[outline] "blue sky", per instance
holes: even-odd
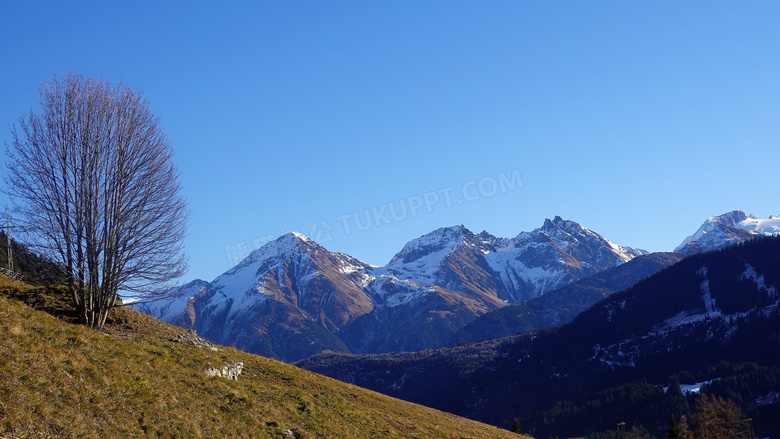
[[[572,1],[212,2],[187,2],[185,6],[160,2],[26,2],[0,3],[0,142],[10,141],[8,125],[38,103],[37,89],[46,78],[69,70],[142,89],[172,140],[191,211],[190,232],[186,242],[192,268],[186,279],[211,279],[228,269],[238,255],[293,229],[319,240],[330,250],[343,251],[372,264],[383,265],[409,240],[442,226],[459,225],[507,237],[535,228],[556,215],[576,221],[619,244],[656,251],[671,250],[708,218],[737,208],[761,217],[780,213],[776,195],[780,137],[780,2],[699,1],[681,2]]]

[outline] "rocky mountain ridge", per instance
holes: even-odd
[[[333,253],[301,234],[287,234],[255,251],[233,268],[211,282],[195,280],[179,288],[177,300],[136,305],[139,309],[167,322],[195,329],[204,337],[217,343],[232,345],[251,352],[292,361],[326,350],[349,352],[380,352],[427,349],[445,345],[457,331],[487,312],[527,299],[624,263],[645,252],[615,245],[600,235],[574,222],[556,217],[534,231],[521,233],[514,238],[498,238],[486,232],[474,234],[462,225],[439,229],[409,242],[384,268],[371,266],[343,253]]]

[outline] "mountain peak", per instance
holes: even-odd
[[[748,215],[739,209],[717,216],[708,218],[694,234],[686,238],[675,250],[691,254],[721,248],[728,245],[746,241],[760,235],[775,235],[780,234],[780,219],[773,215],[768,219],[758,219],[753,215]]]
[[[388,266],[410,263],[428,255],[441,252],[450,253],[462,245],[465,239],[475,235],[463,225],[456,225],[458,226],[445,227],[437,229],[427,234],[408,242],[400,252],[393,257]]]
[[[428,245],[432,243],[450,243],[456,241],[462,241],[464,237],[474,235],[471,231],[463,225],[458,225],[454,226],[439,228],[431,232],[409,242],[409,244],[422,245]]]
[[[449,236],[460,236],[464,234],[469,234],[472,232],[462,224],[460,225],[451,226],[447,227],[444,227],[437,229],[425,236],[432,235],[440,232],[443,236],[451,235]]]
[[[277,243],[282,243],[292,245],[299,245],[302,243],[313,244],[317,243],[305,235],[294,231],[283,234],[276,239],[266,244]]]
[[[233,274],[247,266],[255,264],[261,261],[275,259],[285,259],[291,256],[309,252],[311,249],[321,247],[317,243],[304,235],[296,232],[289,232],[251,252],[248,256],[224,274]]]
[[[752,215],[748,216],[741,210],[733,210],[733,211],[714,217],[707,218],[709,219],[706,221],[714,224],[719,224],[730,227],[734,227],[738,226],[742,222],[751,217],[756,218]]]
[[[555,228],[559,228],[565,225],[565,221],[561,217],[556,215],[553,220],[546,218],[543,224],[542,228],[551,229]]]
[[[476,235],[479,239],[488,243],[494,245],[508,241],[508,238],[500,238],[493,235],[485,230]]]
[[[282,236],[284,236],[291,235],[296,238],[303,241],[310,241],[312,240],[305,235],[298,232],[293,232],[295,231],[291,232],[290,232]]]
[[[282,254],[287,253],[287,250],[298,250],[302,244],[314,243],[304,235],[296,232],[291,232],[285,234],[274,240],[267,243],[254,252],[263,253],[267,253],[268,250],[275,249],[276,253],[280,253]]]
[[[570,220],[565,220],[559,216],[556,215],[553,220],[545,219],[543,226],[539,229],[543,232],[549,235],[559,235],[563,234],[568,235],[574,232],[581,232],[588,231],[578,223]]]

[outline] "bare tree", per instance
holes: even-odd
[[[162,294],[161,284],[182,276],[188,267],[182,250],[188,213],[185,199],[181,196],[178,170],[172,160],[173,151],[158,118],[150,112],[148,102],[140,93],[122,84],[118,86],[74,73],[46,80],[40,91],[40,111],[33,110],[19,118],[19,128],[12,126],[13,143],[7,147],[8,160],[5,190],[13,201],[17,221],[25,233],[29,243],[63,265],[73,302],[86,325],[102,328],[109,312],[121,294],[150,299]]]

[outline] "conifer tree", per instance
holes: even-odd
[[[518,434],[523,434],[524,432],[518,418],[514,418],[512,427],[511,431]]]
[[[678,423],[673,414],[670,414],[668,423],[669,427],[667,434],[667,439],[681,439]]]

